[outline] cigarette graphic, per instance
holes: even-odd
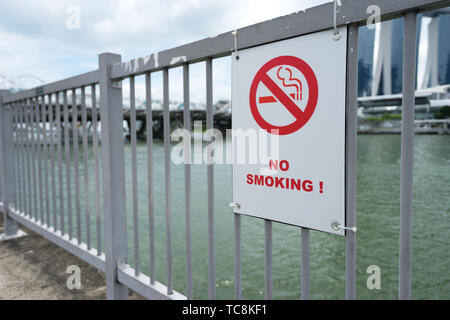
[[[284,77],[280,75],[280,71],[284,68],[282,66],[278,68],[277,73],[277,78],[283,81],[283,86],[286,87],[295,87],[296,89],[296,93],[290,93],[289,96],[294,100],[302,100],[302,84],[300,80],[292,77],[292,72],[290,68],[284,67],[287,72],[289,73],[289,77]],[[277,99],[273,96],[262,96],[264,97],[259,97],[259,103],[272,103],[277,102]],[[290,84],[286,83],[286,81],[290,81],[291,83]]]

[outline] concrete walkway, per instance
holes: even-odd
[[[29,236],[0,243],[0,300],[11,299],[28,300],[33,299],[105,299],[105,279],[104,274],[81,260],[28,229],[21,227]],[[81,289],[68,290],[67,285],[67,279],[71,275],[65,272],[69,265],[77,265],[81,271]],[[130,299],[141,299],[134,293],[130,292]],[[3,220],[0,216],[0,233],[3,232]]]

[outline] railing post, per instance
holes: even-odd
[[[99,65],[100,79],[99,83],[100,91],[100,105],[102,136],[102,149],[103,190],[104,212],[104,226],[106,265],[106,296],[108,300],[117,299],[128,299],[128,288],[118,282],[117,271],[118,265],[126,262],[127,254],[126,221],[125,188],[124,149],[123,134],[122,91],[121,86],[117,87],[113,86],[110,75],[110,69],[112,64],[121,62],[121,56],[109,53],[104,53],[99,55]]]
[[[399,277],[399,299],[404,300],[411,299],[411,271],[412,233],[413,177],[414,149],[413,150],[414,136],[415,98],[416,51],[416,39],[417,13],[413,11],[405,13],[404,28],[403,69],[403,83],[402,116],[401,149],[400,219]]]
[[[13,219],[9,218],[9,207],[11,206],[15,207],[16,192],[15,185],[14,156],[13,127],[12,125],[13,113],[11,107],[3,105],[3,96],[9,94],[9,90],[0,90],[0,175],[2,192],[1,200],[3,204],[2,212],[3,212],[4,233],[0,235],[0,241],[3,241],[19,237],[25,235],[25,233],[17,228],[17,224]]]
[[[356,181],[357,159],[357,94],[358,72],[358,27],[355,23],[348,26],[347,49],[347,64],[346,93],[346,160],[347,164],[346,171],[346,225],[352,227],[356,227]],[[356,300],[356,233],[346,230],[346,285],[345,296],[347,300]]]

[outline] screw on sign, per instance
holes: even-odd
[[[313,114],[317,104],[318,98],[318,85],[316,77],[311,67],[304,61],[298,57],[290,56],[279,56],[269,61],[260,68],[253,80],[250,89],[250,104],[251,112],[255,120],[261,128],[273,134],[286,135],[296,132],[306,124]],[[280,103],[295,119],[292,123],[282,126],[270,124],[270,120],[264,119],[257,106],[270,103]],[[301,80],[293,76],[294,73],[299,73],[303,75],[308,89],[307,97],[305,97],[304,90],[304,85]],[[271,95],[258,96],[258,87],[262,84],[270,91]],[[276,70],[275,75],[272,77],[268,74],[272,69]],[[300,102],[306,103],[303,111],[299,106]],[[306,102],[302,100],[307,99]]]

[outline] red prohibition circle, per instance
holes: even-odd
[[[317,104],[318,98],[318,85],[316,77],[311,67],[304,61],[298,57],[290,56],[280,56],[272,59],[262,66],[256,74],[252,82],[249,95],[251,112],[255,120],[261,128],[272,134],[285,135],[290,134],[299,130],[306,124],[313,114]],[[308,85],[309,91],[308,101],[305,109],[303,112],[291,101],[286,100],[280,101],[283,106],[287,108],[296,119],[295,121],[288,125],[284,126],[275,126],[266,121],[261,115],[258,109],[256,93],[259,83],[262,82],[267,86],[271,80],[273,86],[267,88],[275,95],[281,97],[286,96],[278,86],[272,81],[266,73],[273,68],[282,65],[288,65],[294,67],[303,73]]]

